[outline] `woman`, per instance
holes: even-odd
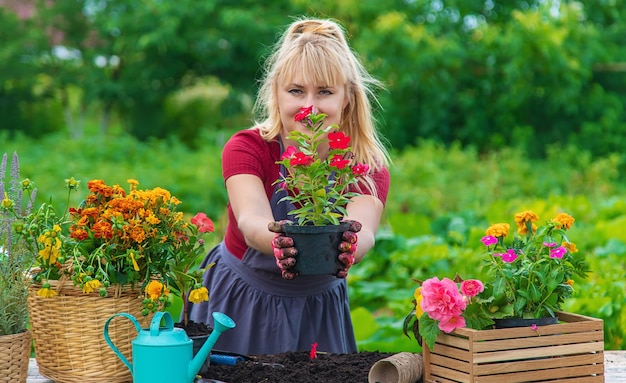
[[[389,156],[375,128],[370,102],[373,98],[372,87],[378,84],[365,70],[348,45],[342,27],[330,20],[304,19],[293,22],[285,31],[268,60],[265,75],[254,108],[263,119],[252,128],[236,133],[225,145],[222,157],[223,174],[228,194],[228,223],[224,240],[209,253],[202,264],[217,263],[206,271],[204,281],[210,293],[210,301],[192,307],[190,319],[212,325],[211,312],[218,311],[228,314],[236,323],[236,328],[223,333],[215,348],[245,354],[269,354],[310,349],[313,343],[318,343],[318,350],[335,353],[357,352],[350,314],[345,277],[352,262],[358,263],[373,245],[389,188]],[[326,124],[337,123],[342,131],[351,137],[355,162],[369,165],[371,171],[360,185],[360,194],[347,203],[345,220],[353,221],[351,237],[358,231],[358,246],[352,246],[353,256],[342,260],[346,267],[337,275],[296,275],[288,272],[293,262],[285,262],[283,258],[291,258],[291,239],[283,234],[275,234],[267,228],[280,232],[280,221],[292,218],[286,213],[293,207],[278,202],[283,195],[273,185],[279,176],[280,166],[276,164],[285,148],[296,143],[286,140],[287,133],[295,129],[306,132],[307,127],[293,118],[306,106],[312,106],[315,112],[327,114]]]

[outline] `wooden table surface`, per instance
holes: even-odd
[[[626,351],[621,350],[617,351],[604,351],[605,359],[605,383],[626,383]],[[39,374],[35,358],[31,360],[29,368],[29,376],[26,383],[55,383]]]

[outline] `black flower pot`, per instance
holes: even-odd
[[[349,223],[343,222],[338,225],[328,225],[322,226],[306,225],[302,226],[290,225],[284,227],[284,232],[294,240],[294,245],[298,251],[298,255],[296,258],[296,264],[293,270],[302,275],[335,275],[343,266],[337,259],[339,252],[339,246],[342,241],[342,233],[349,229]]]
[[[543,317],[541,318],[513,318],[495,319],[495,328],[500,329],[504,328],[527,327],[531,327],[533,324],[537,326],[551,325],[559,323],[557,317]]]

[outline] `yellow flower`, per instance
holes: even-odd
[[[134,256],[134,251],[129,251],[129,255],[130,255],[134,270],[137,271],[141,270],[140,269],[138,264]]]
[[[36,295],[37,295],[44,298],[51,298],[57,295],[57,292],[49,288],[43,287],[38,290],[37,289]]]
[[[421,293],[421,287],[416,288],[416,289],[414,293],[414,297],[416,302],[415,307],[415,314],[418,319],[421,317],[424,312],[421,307],[421,302],[423,299],[423,297]]]
[[[567,230],[570,229],[573,224],[575,220],[573,217],[566,213],[560,213],[551,220],[556,223],[558,228],[562,228]]]
[[[534,223],[535,222],[539,220],[538,215],[534,212],[530,210],[528,210],[515,214],[514,218],[516,223],[518,227],[518,233],[522,235],[527,234],[528,230],[527,222],[533,223],[532,226],[533,232],[536,232],[537,227]]]
[[[499,223],[497,224],[492,225],[485,231],[486,235],[489,235],[495,237],[506,237],[508,234],[510,227],[510,225],[506,223]]]
[[[1,206],[6,209],[10,209],[13,205],[13,202],[9,199],[8,194],[7,192],[4,193],[5,197],[1,202]]]
[[[199,287],[201,288],[194,289],[190,292],[188,300],[196,304],[202,302],[207,301],[209,300],[208,291],[206,287]]]
[[[90,293],[97,289],[99,289],[100,285],[100,281],[96,279],[92,279],[84,284],[82,289],[83,293]]]
[[[573,286],[575,282],[573,281],[575,280],[569,279],[565,282],[568,285]]]
[[[573,253],[577,253],[578,251],[576,244],[572,242],[564,242],[563,245],[568,251],[569,252],[573,254]]]
[[[156,280],[151,280],[145,289],[145,293],[147,294],[150,299],[154,300],[158,299],[161,295],[168,295],[168,290],[164,289],[164,285],[160,282]]]

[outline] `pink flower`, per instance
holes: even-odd
[[[460,288],[462,293],[466,296],[471,297],[475,296],[484,291],[484,284],[479,280],[471,279],[469,280],[464,280],[461,284]]]
[[[461,315],[467,304],[463,297],[458,290],[456,283],[447,278],[440,280],[436,277],[434,277],[425,281],[422,285],[422,294],[421,309],[425,312],[434,320],[448,320],[452,317]]]
[[[486,246],[489,246],[497,243],[498,241],[498,240],[495,236],[489,235],[482,237],[480,241]]]
[[[329,146],[332,149],[337,149],[344,150],[349,148],[350,142],[350,137],[346,135],[342,132],[331,132],[328,134]]]
[[[543,242],[543,246],[549,247],[553,247],[557,245],[556,242],[552,242],[548,243],[549,242]]]
[[[309,116],[312,112],[313,108],[313,105],[310,106],[301,108],[299,112],[294,116],[294,120],[298,122],[303,120]]]
[[[561,259],[567,252],[566,248],[562,246],[559,246],[558,248],[550,250],[550,258],[556,258]]]
[[[460,316],[453,316],[440,320],[438,326],[441,331],[448,333],[452,332],[455,328],[462,328],[466,326],[465,318],[459,315]]]
[[[207,217],[206,213],[198,212],[190,221],[190,222],[198,227],[198,231],[201,233],[210,232],[214,232],[214,224],[211,219]]]
[[[509,249],[506,253],[501,254],[503,262],[511,263],[515,261],[518,257],[518,256],[513,249]]]
[[[282,160],[293,157],[297,151],[297,149],[293,146],[288,146],[281,156],[281,160]]]
[[[531,330],[533,331],[537,331],[537,324],[533,323],[531,326]]]

